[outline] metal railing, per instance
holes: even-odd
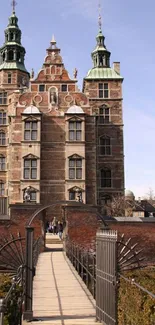
[[[96,295],[96,255],[91,252],[80,247],[71,242],[67,241],[65,245],[66,254],[69,259],[82,279],[93,296],[95,299]]]
[[[117,273],[117,278],[113,278],[112,284],[114,287],[114,292],[116,289],[116,295],[111,291],[106,291],[106,297],[103,293],[103,287],[100,286],[101,299],[104,299],[103,310],[100,310],[103,314],[107,312],[107,307],[109,299],[112,301],[114,300],[114,306],[117,306],[116,315],[118,317],[113,317],[112,308],[109,317],[111,314],[111,322],[107,321],[104,321],[104,324],[128,325],[141,325],[145,324],[150,325],[155,325],[155,294],[149,290],[147,288],[153,288],[149,285],[146,289],[143,285],[139,284],[147,277],[150,278],[150,269],[143,274],[143,269],[138,271],[141,277],[134,279],[134,271],[130,271],[130,277],[132,277],[127,279],[126,272]],[[81,247],[71,242],[67,241],[65,247],[66,254],[69,259],[87,286],[89,290],[95,299],[97,298],[96,293],[97,280],[96,263],[96,254]],[[107,276],[110,272],[109,267],[110,267],[109,260],[110,256],[109,247],[107,251],[107,256],[105,253],[105,248],[101,250],[98,258],[101,259],[101,265],[104,270],[103,263],[107,268]],[[117,270],[120,269],[118,264],[117,266]],[[103,258],[104,253],[106,256]],[[100,319],[97,317],[98,321]]]
[[[4,319],[8,325],[21,325],[21,321],[23,312],[23,309],[25,312],[25,307],[23,308],[24,304],[23,306],[24,301],[24,299],[27,304],[27,300],[33,297],[28,296],[27,298],[27,292],[30,290],[32,293],[32,283],[27,282],[27,275],[29,279],[29,274],[27,274],[27,270],[28,271],[32,274],[32,281],[35,274],[35,267],[36,267],[39,255],[43,246],[43,241],[42,237],[39,237],[36,241],[32,242],[32,266],[30,269],[27,260],[25,257],[25,253],[23,256],[23,250],[22,253],[22,259],[18,259],[19,262],[21,260],[23,264],[20,265],[17,270],[16,274],[13,276],[11,285],[8,292],[4,298],[0,300],[0,325],[4,325]],[[15,240],[13,238],[12,243],[13,246]],[[29,255],[31,255],[31,248],[28,254]],[[10,242],[8,242],[8,247],[10,247]]]
[[[33,247],[33,263],[34,267],[36,267],[38,260],[39,255],[43,246],[43,240],[42,236],[40,237],[34,242]]]

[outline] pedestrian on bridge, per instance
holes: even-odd
[[[58,233],[58,228],[57,230],[58,226],[57,228],[58,224],[58,222],[55,216],[53,219],[52,225],[53,227],[53,233],[56,234]]]
[[[61,221],[59,221],[58,224],[58,234],[61,241],[62,239],[63,229],[63,225]]]

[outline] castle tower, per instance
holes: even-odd
[[[22,86],[28,86],[29,80],[29,74],[25,67],[24,63],[25,55],[25,48],[22,46],[21,41],[21,31],[18,25],[18,19],[15,13],[15,5],[13,1],[13,10],[12,14],[9,18],[9,22],[7,27],[5,30],[5,40],[4,44],[0,49],[0,86],[1,88],[5,87],[5,89],[16,89]]]
[[[95,203],[102,207],[115,195],[119,193],[124,193],[124,167],[123,144],[123,132],[122,109],[122,85],[123,79],[120,74],[120,62],[115,62],[112,69],[110,65],[110,53],[107,49],[105,43],[105,38],[101,29],[101,21],[99,21],[99,31],[96,38],[97,44],[91,55],[92,56],[93,66],[88,72],[83,83],[83,92],[88,96],[91,109],[91,116],[87,117],[87,123],[89,123],[89,128],[86,128],[86,144],[89,143],[86,147],[86,162],[89,161],[89,171],[87,174],[87,198],[90,198],[90,202],[95,200]],[[96,193],[96,198],[92,197],[92,193]]]

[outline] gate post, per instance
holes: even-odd
[[[118,301],[117,294],[117,231],[113,230],[101,230],[97,232],[96,243],[97,244],[96,251],[96,320],[101,322],[105,325],[118,325],[117,314],[117,305]]]
[[[26,227],[26,256],[25,275],[25,287],[24,308],[23,319],[29,321],[33,319],[32,301],[33,295],[33,244],[34,228],[32,227]]]

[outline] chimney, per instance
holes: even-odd
[[[138,197],[138,202],[141,203],[141,197]]]
[[[120,73],[120,62],[113,62],[113,68],[119,75]]]

